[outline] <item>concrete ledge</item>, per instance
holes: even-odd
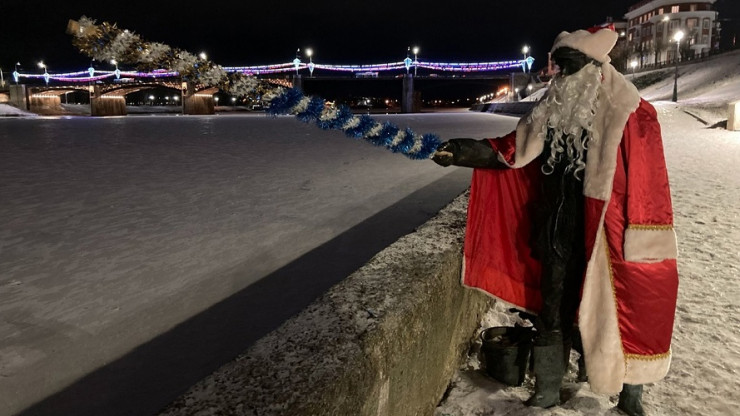
[[[291,415],[371,415],[375,416],[432,415],[450,380],[463,361],[482,315],[493,306],[494,301],[479,292],[463,288],[459,282],[467,203],[466,192],[416,231],[402,238],[378,254],[369,262],[289,321],[257,342],[242,355],[193,387],[164,410],[160,415]]]
[[[477,104],[471,107],[470,111],[486,112],[490,113],[514,116],[523,116],[537,103],[534,101],[519,101],[517,102],[487,103],[483,104]]]

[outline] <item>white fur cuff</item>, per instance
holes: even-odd
[[[670,352],[658,357],[628,357],[626,360],[626,370],[624,383],[631,384],[643,384],[656,382],[665,377],[670,367],[671,359]]]
[[[673,228],[669,228],[644,226],[631,226],[626,231],[625,235],[624,250],[624,256],[627,261],[648,263],[655,262],[659,262],[666,259],[673,259],[677,258],[677,246],[675,233]]]

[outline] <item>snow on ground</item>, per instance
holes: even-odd
[[[679,89],[679,105],[666,100],[672,92],[673,77],[642,91],[643,96],[652,101],[657,110],[663,133],[665,152],[671,185],[679,253],[678,261],[680,284],[672,347],[673,357],[671,370],[664,380],[646,386],[643,400],[647,415],[740,415],[740,285],[740,174],[736,171],[740,160],[740,132],[726,131],[720,124],[726,117],[726,103],[740,98],[740,50],[725,57],[702,64],[680,68]],[[484,375],[476,344],[467,362],[453,380],[448,396],[437,409],[436,416],[508,415],[621,415],[615,408],[618,399],[592,393],[587,383],[575,383],[575,352],[563,385],[564,404],[550,409],[528,408],[521,403],[533,392],[533,380],[528,377],[522,387],[508,387]],[[502,310],[493,310],[481,323],[482,328],[510,324],[511,317]]]
[[[34,117],[38,115],[25,111],[4,103],[0,103],[0,116],[25,116]]]

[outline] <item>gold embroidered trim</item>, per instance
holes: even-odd
[[[661,225],[639,224],[629,224],[627,228],[629,229],[638,230],[648,230],[652,231],[661,230],[672,230],[674,226],[670,225]]]
[[[671,355],[670,351],[665,353],[651,355],[631,354],[625,354],[625,358],[628,359],[647,361],[655,361],[662,360],[667,358]]]
[[[609,275],[612,291],[612,295],[617,315],[617,325],[619,325],[619,313],[618,304],[614,282],[614,277],[608,241],[605,228],[602,228],[603,234],[603,241]],[[621,331],[618,327],[617,333],[619,334],[620,344],[625,360],[625,372],[627,364],[626,360],[630,359],[634,360],[649,361],[656,361],[666,359],[671,355],[670,351],[665,353],[651,355],[629,354],[624,351],[624,346],[621,335]],[[662,227],[668,227],[669,230],[673,228],[669,225],[665,226],[655,225],[653,226],[649,225],[639,226],[639,225],[635,227],[647,227],[644,229],[664,229]],[[630,224],[630,228],[634,227]]]

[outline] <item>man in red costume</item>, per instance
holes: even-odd
[[[637,89],[612,67],[608,54],[618,39],[616,32],[607,30],[562,32],[555,40],[551,55],[559,68],[544,97],[520,120],[515,131],[497,139],[452,139],[440,145],[432,160],[443,166],[455,165],[475,168],[471,187],[464,255],[463,283],[537,315],[533,350],[535,390],[527,405],[549,408],[560,403],[559,392],[576,318],[592,392],[620,394],[618,408],[630,415],[642,415],[642,385],[662,379],[668,371],[671,355],[670,347],[678,285],[676,261],[677,253],[669,186],[660,130],[655,109],[639,97]]]

